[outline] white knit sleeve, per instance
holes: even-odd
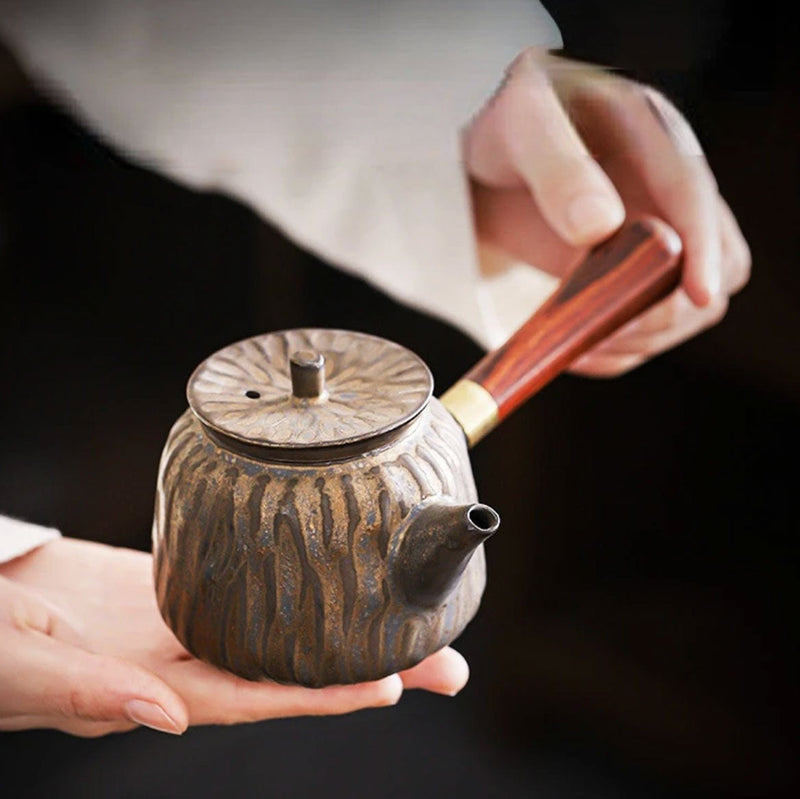
[[[4,516],[0,516],[0,563],[6,562],[22,555],[48,542],[60,537],[59,531],[55,529],[44,527]]]
[[[461,162],[460,130],[496,88],[508,64],[527,46],[559,47],[561,35],[546,11],[534,0],[291,0],[213,0],[0,0],[0,32],[31,74],[67,102],[84,122],[131,158],[192,187],[220,190],[252,206],[298,243],[333,264],[363,277],[395,298],[449,321],[487,347],[496,345],[549,293],[551,281],[526,266],[489,281],[480,274],[467,187]]]

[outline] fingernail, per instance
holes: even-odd
[[[597,236],[607,234],[621,224],[624,219],[624,209],[621,204],[606,196],[599,194],[580,195],[572,200],[567,209],[567,221],[576,240],[582,242]]]
[[[182,731],[175,721],[157,704],[143,700],[135,699],[127,702],[124,707],[126,717],[133,723],[166,733],[180,735]]]

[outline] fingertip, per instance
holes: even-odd
[[[469,667],[464,657],[448,646],[427,658],[416,666],[402,673],[403,682],[406,688],[411,689],[417,688],[448,696],[455,696],[463,689],[469,678]]]
[[[144,723],[133,718],[129,712],[131,703],[135,703],[134,708],[142,709],[146,705],[150,705],[154,708],[151,718],[157,721],[161,718],[161,714],[166,717],[166,726],[162,727],[147,724],[155,729],[175,734],[183,734],[189,726],[189,712],[185,701],[172,687],[159,676],[140,666],[123,662],[127,673],[125,680],[115,688],[110,687],[112,691],[123,697],[128,696],[123,705],[123,715],[131,721],[139,724]]]
[[[701,242],[694,242],[688,235],[683,237],[685,245],[682,284],[683,288],[687,296],[694,306],[701,309],[706,308],[719,291],[719,258],[714,255],[713,248]]]
[[[715,218],[713,222],[706,220],[699,220],[692,225],[683,229],[676,227],[684,244],[683,287],[688,297],[695,306],[702,309],[707,308],[715,298],[722,296],[722,246]]]
[[[572,244],[576,246],[592,245],[609,236],[622,224],[625,218],[625,210],[621,201],[614,194],[600,193],[576,195],[567,206],[563,236]]]
[[[182,734],[188,729],[189,723],[189,713],[185,701],[174,691],[164,683],[164,688],[160,692],[160,702],[165,711],[173,722],[178,734]]]
[[[389,707],[397,704],[402,696],[404,688],[403,682],[398,674],[394,674],[373,681],[342,685],[334,685],[317,689],[301,688],[297,686],[282,686],[281,689],[289,695],[293,694],[303,700],[302,708],[295,703],[287,708],[282,708],[279,713],[272,712],[271,717],[288,715],[292,716],[310,713],[314,715],[343,714],[369,708]]]
[[[187,724],[182,724],[171,715],[159,704],[144,699],[132,699],[125,703],[123,710],[125,718],[134,724],[170,734],[179,735],[185,732]]]
[[[183,734],[189,726],[189,716],[186,703],[171,687],[157,676],[134,667],[131,671],[127,682],[130,687],[126,690],[121,686],[114,691],[123,698],[122,715],[128,720],[138,725],[146,726],[159,731],[177,735]],[[129,697],[133,694],[132,698],[124,698],[126,692]]]
[[[722,294],[722,273],[721,260],[719,250],[715,250],[712,255],[708,256],[703,264],[702,277],[703,284],[708,300],[706,306]]]
[[[702,309],[708,306],[711,301],[712,297],[710,293],[706,287],[690,279],[686,279],[682,285],[687,295],[695,306]]]
[[[707,308],[713,300],[721,295],[721,274],[718,266],[713,264],[705,264],[701,269],[695,268],[691,261],[686,266],[684,272],[683,287],[688,297],[696,307],[703,309]]]
[[[401,678],[398,674],[393,674],[378,681],[376,685],[378,688],[378,701],[375,706],[378,707],[396,705],[400,700],[402,696],[404,688],[403,682]]]
[[[59,642],[54,655],[58,655],[61,678],[50,700],[56,712],[68,718],[91,722],[118,722],[124,720],[128,722],[175,734],[183,733],[188,725],[188,713],[185,702],[172,688],[157,675],[142,667],[122,659],[88,652]]]
[[[449,696],[454,697],[465,687],[469,679],[470,673],[468,662],[460,653],[452,649],[448,648],[442,651],[447,654],[449,662],[450,681],[449,688],[445,693]]]

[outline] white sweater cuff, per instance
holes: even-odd
[[[53,528],[44,527],[8,517],[0,516],[0,564],[21,556],[46,543],[60,537],[60,532]]]

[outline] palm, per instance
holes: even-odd
[[[218,670],[192,657],[169,631],[158,611],[153,588],[151,556],[140,552],[63,538],[3,567],[0,574],[38,594],[57,611],[63,622],[54,626],[51,635],[85,650],[134,663],[157,675],[185,701],[190,724],[229,723],[292,715],[340,713],[370,706],[393,703],[399,697],[399,686],[393,687],[391,678],[373,683],[316,689],[246,681]],[[466,680],[466,666],[453,650],[443,650],[402,675],[405,688],[418,687],[449,694],[457,692]]]
[[[163,622],[157,609],[151,574],[151,555],[126,549],[108,547],[70,539],[65,539],[46,547],[34,558],[24,560],[8,575],[21,580],[59,608],[86,647],[94,652],[132,660],[150,668],[188,658],[187,654]]]

